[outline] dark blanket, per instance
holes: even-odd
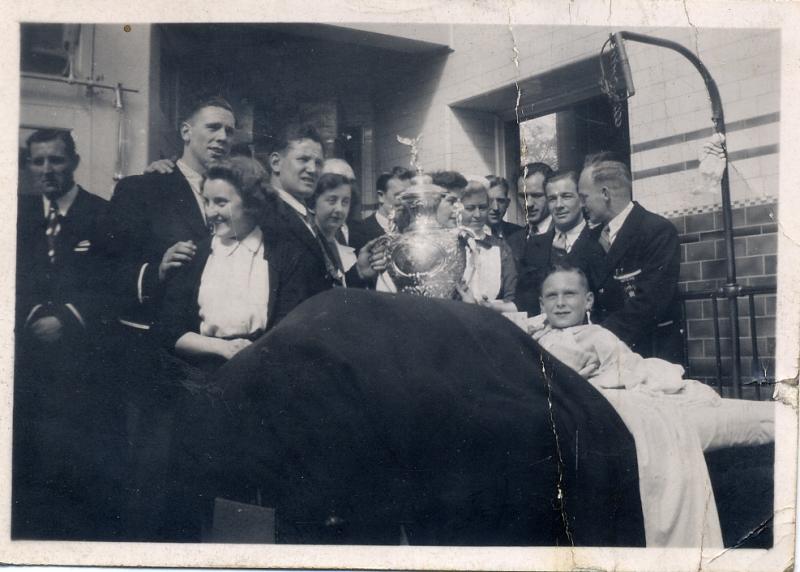
[[[274,329],[223,367],[216,378],[223,391],[222,399],[202,399],[186,411],[180,481],[200,483],[194,497],[227,496],[275,507],[279,543],[398,543],[401,527],[411,545],[574,545],[644,546],[644,537],[634,440],[608,402],[588,383],[544,352],[521,330],[495,312],[464,303],[339,288],[318,295],[298,307]]]

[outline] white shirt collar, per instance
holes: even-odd
[[[56,199],[55,202],[58,207],[59,214],[62,216],[66,216],[69,210],[77,197],[79,189],[77,184],[74,184],[71,189]],[[44,212],[46,218],[48,216],[50,208],[50,200],[44,195],[42,195]]]
[[[385,216],[379,209],[375,213],[375,218],[378,223],[384,231],[389,232],[390,228],[390,222],[387,216]]]
[[[537,234],[541,234],[547,232],[551,225],[552,219],[552,215],[548,215],[545,219],[536,224]]]
[[[608,222],[609,234],[609,241],[612,243],[632,210],[634,205],[633,202],[629,202],[624,209]]]
[[[211,248],[214,253],[221,256],[230,256],[241,246],[254,255],[259,251],[263,241],[263,233],[257,225],[247,236],[240,240],[230,239],[224,239],[215,235],[212,240]]]
[[[275,189],[282,200],[304,218],[308,216],[308,212],[307,208],[303,204],[290,194],[284,190],[279,188],[275,187]]]
[[[570,252],[572,247],[577,240],[586,225],[585,220],[581,219],[575,226],[564,233],[566,237],[566,248],[567,252]],[[562,233],[556,227],[553,240],[555,242]]]
[[[188,182],[194,194],[195,199],[204,221],[206,220],[205,209],[205,201],[202,193],[202,189],[204,177],[188,166],[185,162],[178,158],[176,165]]]
[[[176,165],[181,172],[190,184],[191,188],[196,194],[201,195],[202,193],[202,183],[204,177],[185,163],[182,159],[177,159]]]

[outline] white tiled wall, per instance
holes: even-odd
[[[462,112],[452,112],[450,104],[597,54],[611,29],[592,27],[554,27],[514,26],[513,38],[519,51],[519,69],[513,63],[512,35],[506,26],[454,26],[451,53],[432,67],[426,65],[409,71],[403,93],[382,93],[376,128],[377,159],[380,168],[407,163],[408,151],[395,141],[396,134],[423,134],[420,159],[426,169],[447,167],[467,172],[502,172],[503,166],[496,163],[490,117],[464,120]],[[779,74],[780,38],[777,31],[719,29],[655,28],[636,31],[677,41],[698,54],[718,84],[727,123],[779,112]],[[626,42],[637,93],[629,101],[630,137],[631,145],[712,127],[710,104],[702,78],[686,58],[667,49]],[[635,196],[649,208],[668,215],[682,209],[712,208],[719,203],[718,193],[689,192],[700,184],[696,169],[643,178],[635,182]],[[733,202],[769,200],[777,198],[777,153],[733,161],[731,169],[731,190]],[[702,140],[691,140],[632,154],[633,171],[641,171],[697,159]],[[779,123],[772,123],[729,132],[729,151],[734,152],[778,143]]]

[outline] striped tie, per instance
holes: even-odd
[[[561,259],[567,255],[567,245],[566,234],[560,231],[553,242],[552,246],[554,258],[557,261]]]
[[[605,225],[602,231],[598,240],[599,243],[607,254],[611,247],[610,232],[609,225]]]
[[[46,234],[48,246],[48,254],[51,264],[55,263],[56,253],[56,247],[57,237],[61,230],[59,218],[59,212],[57,203],[51,200],[47,218],[47,223]]]

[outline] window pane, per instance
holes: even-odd
[[[558,169],[558,137],[556,125],[556,113],[547,115],[520,122],[520,139],[521,165],[536,162],[546,163],[554,169]]]
[[[51,75],[67,76],[69,69],[69,59],[67,50],[65,46],[65,25],[59,24],[22,24],[21,29],[21,65],[22,71],[33,72]]]

